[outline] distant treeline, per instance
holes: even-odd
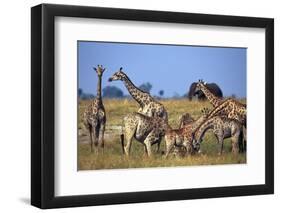
[[[105,98],[131,98],[131,96],[129,95],[125,95],[121,89],[115,86],[107,86],[102,89],[102,96]],[[95,95],[90,93],[86,93],[80,88],[79,87],[78,94],[79,98],[83,100],[93,99],[95,96]],[[150,92],[152,88],[152,84],[148,82],[147,82],[140,85],[139,88],[144,91],[150,93]],[[173,93],[175,94],[171,97],[169,98],[175,99],[188,98],[188,93],[181,95],[177,93]],[[163,90],[159,90],[157,95],[154,95],[152,96],[158,99],[163,99],[164,97],[165,91]],[[231,95],[232,98],[236,98],[236,95],[234,94]]]
[[[107,86],[102,89],[102,96],[105,98],[128,98],[128,95],[124,95],[123,91],[119,88],[115,86]],[[85,93],[81,88],[79,88],[78,93],[79,98],[84,100],[91,99],[95,97],[94,95],[89,93]],[[139,88],[140,89],[146,92],[150,93],[150,92],[152,88],[152,84],[148,82],[147,82],[140,85]],[[164,90],[160,90],[159,93],[159,97],[163,97],[164,93]]]

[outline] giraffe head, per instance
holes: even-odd
[[[201,89],[205,87],[207,83],[205,82],[201,79],[200,78],[196,85],[196,87],[194,93],[194,94],[198,94],[199,92],[199,91],[203,90]]]
[[[93,68],[96,72],[99,77],[101,77],[102,76],[104,71],[105,71],[105,69],[102,65],[98,65],[97,67],[98,68],[94,67]]]
[[[126,78],[126,74],[122,71],[122,66],[118,71],[113,74],[108,80],[109,82],[118,80],[122,80],[121,81],[125,79]]]

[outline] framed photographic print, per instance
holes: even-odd
[[[269,18],[245,17],[139,10],[43,4],[31,8],[31,18],[32,82],[31,199],[32,205],[42,208],[52,208],[97,205],[146,202],[266,194],[274,193],[274,20]]]

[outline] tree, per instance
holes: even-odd
[[[234,93],[233,95],[232,93],[231,98],[236,99],[236,95]]]
[[[122,90],[115,86],[105,86],[107,87],[103,88],[103,97],[112,98],[122,98],[123,96],[123,92]]]
[[[164,94],[164,90],[160,90],[159,93],[160,96],[162,97]]]
[[[85,93],[82,88],[79,88],[78,91],[78,97],[83,100],[87,100],[92,99],[95,97],[93,94],[89,93]]]
[[[150,93],[150,92],[152,88],[152,84],[148,82],[144,83],[139,86],[140,89],[146,92]]]
[[[83,93],[83,91],[80,87],[78,90],[78,96],[81,97]]]
[[[175,99],[179,99],[180,97],[180,95],[176,92],[175,91],[172,98]]]

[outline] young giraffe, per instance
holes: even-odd
[[[151,117],[160,117],[166,120],[168,120],[168,115],[166,110],[162,104],[158,102],[148,93],[141,90],[134,85],[129,78],[123,71],[122,73],[122,68],[121,66],[120,70],[113,74],[109,79],[109,81],[114,81],[119,80],[123,81],[127,89],[133,98],[137,101],[141,108],[137,111],[140,113],[147,115]]]
[[[221,103],[222,99],[214,95],[206,86],[206,82],[202,81],[204,80],[199,80],[197,84],[195,89],[195,93],[200,90],[203,92],[206,97],[210,102],[213,106],[214,107],[216,107]]]
[[[96,98],[89,104],[84,112],[83,116],[83,120],[85,127],[88,129],[90,138],[91,153],[93,150],[93,146],[96,146],[96,152],[99,145],[103,151],[104,147],[104,134],[106,122],[106,116],[105,109],[103,105],[101,94],[101,89],[102,77],[103,73],[105,70],[102,65],[98,65],[98,67],[94,69],[98,75],[97,94]]]
[[[188,124],[191,124],[189,123],[194,122],[194,120],[189,113],[186,113],[184,114],[179,117],[179,128],[181,128]]]
[[[180,116],[179,117],[179,125],[178,129],[180,129],[189,124],[190,124],[195,121],[189,113],[186,113]],[[173,151],[172,155],[176,157],[184,157],[186,153],[186,148],[180,145],[181,146],[177,146],[175,145],[173,149]]]
[[[183,147],[187,150],[186,151],[187,154],[191,154],[195,151],[193,146],[192,143],[194,132],[205,120],[208,117],[209,109],[205,108],[202,111],[202,115],[196,120],[190,123],[185,125],[182,128],[176,129],[167,128],[165,135],[166,149],[166,153],[165,157],[166,159],[173,148],[175,148],[174,149],[178,147]]]
[[[218,141],[219,146],[220,144],[220,149],[219,153],[221,156],[223,149],[223,140],[227,138],[231,138],[232,146],[232,152],[236,154],[238,153],[239,137],[241,133],[242,129],[242,127],[241,123],[234,119],[231,119],[224,116],[215,116],[211,118],[209,118],[202,123],[199,128],[195,131],[193,141],[193,146],[198,150],[200,150],[200,145],[205,134],[210,128],[215,135]]]
[[[146,115],[136,112],[125,115],[123,120],[123,124],[121,138],[121,143],[123,152],[129,157],[132,141],[133,137],[134,138],[145,146],[145,150],[149,157],[152,154],[151,149],[152,144],[160,144],[161,140],[164,135],[166,130],[170,128],[166,121],[162,118],[158,117],[150,117]],[[126,145],[124,145],[124,137],[126,141]]]

